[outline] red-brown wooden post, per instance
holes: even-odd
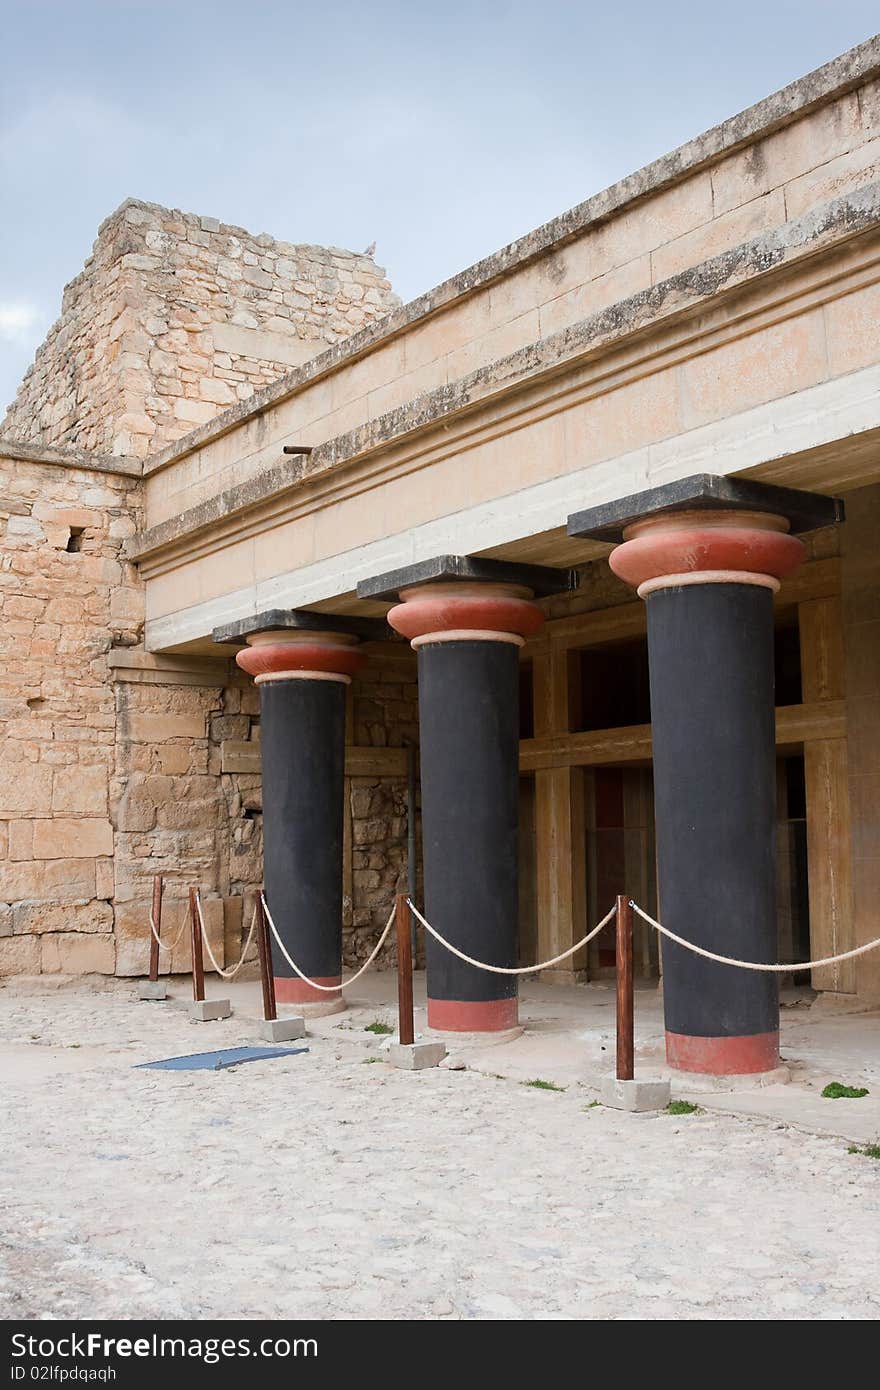
[[[256,909],[258,916],[256,932],[259,954],[264,1016],[266,1022],[277,1019],[277,1012],[268,923],[261,895],[257,899]]]
[[[411,1046],[414,1042],[412,955],[412,939],[409,910],[406,895],[398,894],[396,898],[396,919],[398,966],[399,1043]]]
[[[162,875],[155,875],[153,884],[152,905],[152,917],[153,929],[150,935],[150,945],[149,978],[150,982],[157,982],[159,977],[159,938],[161,934],[161,921],[163,890],[164,884]]]
[[[617,997],[616,1032],[616,1075],[618,1080],[632,1080],[634,1076],[634,1014],[633,991],[633,918],[629,898],[618,894],[616,916],[616,975]]]
[[[198,909],[198,890],[192,886],[189,890],[190,919],[192,950],[192,970],[193,998],[196,1002],[204,1000],[204,974],[201,927]]]

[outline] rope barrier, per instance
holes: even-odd
[[[640,917],[660,933],[681,946],[713,962],[755,971],[774,973],[791,973],[799,971],[814,969],[856,957],[880,946],[880,938],[846,952],[802,963],[788,964],[755,963],[729,957],[712,952],[684,939],[661,924],[640,908],[634,901],[630,900],[630,906]]]
[[[444,947],[466,963],[490,973],[515,976],[531,974],[550,967],[570,957],[587,944],[609,923],[616,913],[616,907],[612,908],[600,922],[593,929],[571,948],[547,961],[524,967],[511,968],[495,966],[476,960],[447,941],[424,917],[408,897],[407,904],[423,927]]]
[[[160,949],[164,950],[170,954],[174,950],[181,939],[188,925],[188,904],[185,904],[183,919],[180,928],[170,946],[160,937],[156,929],[152,908],[149,917],[150,930]]]
[[[389,933],[395,918],[396,907],[392,907],[388,920],[372,952],[364,964],[355,974],[338,985],[328,986],[319,984],[304,974],[290,955],[277,930],[266,901],[265,894],[261,894],[262,903],[271,932],[284,958],[299,977],[313,988],[322,992],[334,993],[351,985],[364,974],[377,956]]]
[[[257,906],[255,905],[250,929],[238,963],[230,970],[221,967],[217,961],[212,949],[204,921],[200,896],[197,891],[196,896],[196,903],[203,944],[214,968],[223,979],[233,979],[242,967],[254,936],[257,920]]]

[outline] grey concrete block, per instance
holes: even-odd
[[[391,1064],[401,1069],[417,1070],[437,1066],[446,1055],[446,1048],[443,1043],[435,1042],[419,1041],[411,1044],[391,1043],[388,1052],[388,1059]]]
[[[305,1019],[299,1015],[271,1020],[261,1020],[259,1024],[259,1033],[262,1038],[270,1042],[282,1042],[301,1038],[306,1035]]]
[[[161,980],[156,981],[142,980],[138,984],[138,1000],[144,1000],[163,1001],[167,999],[167,986],[165,982]]]
[[[197,1021],[214,1021],[229,1017],[232,1013],[231,1004],[228,999],[208,999],[192,1002],[190,1012],[193,1019]]]
[[[601,1099],[604,1106],[635,1112],[641,1112],[664,1109],[670,1102],[670,1082],[661,1080],[643,1080],[639,1079],[619,1080],[613,1076],[602,1079],[601,1088]]]

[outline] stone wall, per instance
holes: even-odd
[[[112,971],[115,967],[113,845],[110,792],[115,756],[116,720],[113,691],[107,678],[110,646],[128,647],[139,640],[142,622],[142,595],[136,572],[119,557],[124,539],[136,528],[138,479],[0,457],[0,869],[0,973]]]
[[[150,899],[155,874],[165,877],[164,936],[176,936],[190,885],[200,886],[214,951],[220,961],[237,959],[262,875],[262,810],[259,768],[259,693],[252,683],[223,661],[150,656],[142,651],[143,595],[137,572],[121,558],[121,546],[139,522],[140,480],[135,475],[0,456],[0,974],[145,974],[148,965]],[[370,952],[407,868],[406,779],[379,774],[346,779],[345,961],[352,965]],[[368,749],[400,748],[418,738],[415,666],[409,658],[384,665],[373,660],[352,686],[348,742]],[[161,956],[162,971],[189,969],[187,934],[171,958]],[[224,747],[251,747],[251,758],[224,766]],[[394,962],[391,946],[382,961]]]
[[[42,345],[0,430],[10,438],[76,446],[101,453],[144,458],[329,346],[382,316],[399,303],[383,271],[370,256],[338,249],[288,243],[205,218],[129,199],[102,224],[86,267],[64,290],[61,316]]]
[[[223,772],[221,749],[225,740],[258,737],[258,692],[220,664],[154,659],[143,651],[144,594],[138,573],[121,555],[122,542],[143,526],[140,460],[384,313],[398,302],[373,258],[336,249],[284,243],[209,219],[129,200],[101,225],[90,260],[64,293],[62,314],[39,351],[3,424],[0,442],[0,908],[0,973],[144,973],[148,963],[150,898],[155,873],[166,877],[164,934],[174,936],[190,884],[200,886],[215,955],[236,958],[263,870],[259,776],[252,770]],[[161,957],[162,969],[188,969],[186,936],[171,960]],[[358,893],[348,904],[352,929],[368,925]]]
[[[350,819],[350,876],[344,912],[344,956],[353,964],[366,959],[387,919],[395,894],[406,889],[408,869],[407,778],[367,777],[358,776],[347,779],[347,808]],[[353,683],[351,701],[351,725],[354,744],[359,747],[418,747],[418,692],[415,661],[406,658],[386,664],[371,660]],[[381,954],[379,963],[389,965],[396,961],[396,947],[392,939]],[[421,868],[421,853],[417,845],[417,862]]]

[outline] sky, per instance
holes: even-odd
[[[363,249],[373,242],[397,292],[407,301],[648,162],[871,36],[878,27],[878,0],[741,0],[726,6],[668,0],[529,0],[374,0],[307,0],[0,0],[0,416],[60,307],[62,287],[82,266],[102,220],[129,195],[209,216],[283,239]]]

